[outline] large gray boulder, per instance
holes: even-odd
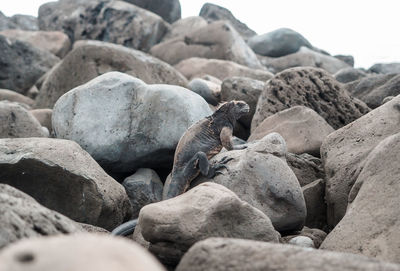
[[[166,21],[170,23],[172,23],[180,19],[181,17],[181,8],[179,0],[123,0],[125,1],[145,9],[157,14],[161,17]]]
[[[345,215],[348,203],[348,195],[359,174],[363,167],[365,159],[374,148],[376,146],[387,137],[400,132],[399,120],[400,118],[400,96],[397,97],[370,112],[361,118],[329,135],[322,144],[321,149],[321,154],[326,174],[326,195],[328,220],[328,224],[333,228]]]
[[[43,207],[32,198],[26,194],[6,184],[0,184],[0,249],[18,240],[38,236],[46,236],[51,235],[73,233],[81,231],[81,227],[76,223],[68,218],[56,212]]]
[[[156,45],[151,48],[150,53],[160,59],[172,65],[174,65],[185,59],[196,57],[212,59],[216,59],[229,60],[251,68],[262,69],[263,67],[254,53],[248,46],[243,39],[231,25],[225,21],[215,21],[203,27],[181,36],[167,40]]]
[[[59,99],[54,107],[53,114],[53,128],[57,137],[76,141],[103,167],[113,172],[131,172],[142,167],[157,168],[168,168],[172,164],[175,148],[180,138],[189,126],[212,113],[206,101],[194,92],[178,86],[166,85],[148,85],[142,81],[129,75],[117,72],[111,72],[100,76],[87,83],[68,92]]]
[[[159,42],[168,30],[169,25],[165,22],[157,15],[141,8],[123,1],[111,0],[61,0],[56,2],[51,2],[43,4],[39,9],[39,24],[40,30],[62,31],[68,35],[72,43],[78,40],[87,39],[91,39],[120,44],[129,47],[146,51]]]
[[[391,63],[378,63],[369,68],[368,71],[374,73],[385,74],[400,73],[400,62],[395,62]]]
[[[361,256],[345,253],[341,253],[304,248],[287,245],[236,239],[222,238],[209,238],[209,239],[196,243],[185,255],[179,264],[176,270],[181,271],[189,270],[198,271],[214,270],[223,271],[251,271],[271,270],[290,271],[334,271],[338,270],[349,271],[373,271],[377,270],[386,271],[396,271],[400,270],[400,266],[395,264],[383,262]]]
[[[131,207],[127,196],[122,186],[104,172],[88,153],[83,150],[75,142],[57,139],[39,138],[0,139],[0,182],[11,185],[35,198],[39,203],[76,221],[95,225],[110,230],[119,225],[131,215]]]
[[[27,43],[14,39],[10,39],[0,34],[0,63],[2,63],[0,66],[0,88],[4,88],[16,91],[20,93],[25,94],[29,89],[39,78],[56,64],[60,59],[47,51],[41,50]]]
[[[78,86],[83,84],[100,75],[112,71],[116,71],[123,72],[138,78],[149,84],[161,83],[186,86],[187,82],[183,75],[167,64],[153,57],[142,52],[119,45],[97,41],[80,41],[74,44],[74,48],[45,78],[36,101],[36,108],[52,108],[59,97],[68,91]]]

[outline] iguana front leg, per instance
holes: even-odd
[[[232,142],[233,130],[231,127],[225,126],[227,127],[222,128],[221,132],[220,133],[220,139],[223,147],[229,151],[232,150],[238,150],[247,148],[247,146],[246,144],[236,145],[234,146]]]

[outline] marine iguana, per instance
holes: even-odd
[[[249,105],[242,101],[231,101],[221,104],[213,114],[199,121],[188,128],[179,141],[175,153],[170,185],[165,198],[163,200],[172,198],[185,192],[188,188],[192,180],[196,178],[200,173],[209,178],[213,177],[219,173],[218,169],[226,168],[225,163],[231,159],[223,158],[220,162],[210,165],[209,159],[218,154],[224,146],[227,150],[246,148],[244,145],[233,146],[232,139],[233,129],[237,120],[242,116],[249,112]],[[137,219],[126,222],[112,231],[112,235],[127,235],[132,233],[137,223]]]

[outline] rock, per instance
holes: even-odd
[[[292,238],[288,243],[293,245],[302,247],[315,248],[315,246],[313,240],[311,238],[304,236],[299,236]]]
[[[158,16],[153,13],[123,1],[107,0],[61,0],[57,2],[51,2],[43,4],[39,9],[39,26],[40,30],[53,31],[63,31],[68,35],[72,43],[78,40],[88,39],[97,40],[120,44],[132,48],[147,51],[155,44],[159,42],[168,30],[169,25]]]
[[[180,138],[189,126],[204,117],[213,114],[205,100],[193,92],[182,87],[169,85],[148,85],[140,80],[119,72],[111,72],[100,76],[68,92],[59,99],[54,107],[53,114],[53,128],[57,137],[76,141],[104,168],[115,173],[130,173],[142,167],[157,168],[169,168],[172,164],[175,148]],[[98,117],[104,115],[108,118]]]
[[[181,17],[181,8],[179,0],[123,0],[125,1],[145,9],[157,14],[161,17],[166,21],[170,23],[172,23],[180,19]]]
[[[400,134],[398,133],[381,141],[368,156],[364,161],[363,168],[358,176],[349,196],[349,206],[344,217],[328,236],[323,243],[321,247],[325,249],[355,253],[387,261],[399,263],[400,243],[400,238],[398,230],[400,223],[397,219],[400,215],[398,192],[400,188],[400,184],[398,181],[400,177],[398,162],[400,158]]]
[[[202,79],[198,78],[194,78],[189,82],[188,87],[189,89],[198,94],[205,99],[208,103],[213,105],[215,106],[219,104],[220,100],[221,89],[221,85]]]
[[[379,63],[375,64],[367,70],[370,72],[373,73],[385,74],[400,73],[400,62],[396,62],[392,63]]]
[[[224,238],[210,238],[194,244],[185,255],[177,267],[176,271],[180,271],[189,270],[193,271],[214,270],[224,271],[225,270],[233,271],[252,270],[271,270],[290,271],[295,270],[332,271],[336,270],[357,271],[374,270],[391,271],[400,270],[400,265],[389,263],[379,261],[365,257],[351,254],[317,250],[306,248],[297,247],[289,245],[277,244],[256,241]]]
[[[55,65],[59,60],[58,58],[49,52],[38,49],[31,45],[14,39],[10,39],[0,34],[0,63],[2,63],[0,66],[0,88],[11,89],[22,94],[26,93],[31,86],[47,71]]]
[[[246,115],[239,119],[239,122],[245,126],[246,128],[250,128],[252,119],[254,114],[258,99],[265,85],[264,82],[257,80],[245,77],[239,77],[235,77],[231,77],[224,80],[221,86],[221,101],[243,100],[250,106],[250,112]]]
[[[168,32],[164,35],[163,40],[164,41],[174,38],[188,35],[194,31],[196,31],[208,25],[208,22],[203,18],[199,16],[192,16],[185,18],[177,21],[172,24]]]
[[[43,132],[41,125],[29,111],[22,106],[16,103],[5,101],[0,101],[0,138],[11,138],[44,137],[48,136]]]
[[[131,49],[118,45],[96,41],[81,41],[74,45],[74,49],[51,71],[45,79],[36,100],[36,108],[52,108],[59,97],[68,91],[76,87],[85,83],[98,76],[111,71],[120,71],[138,78],[149,84],[161,83],[186,86],[187,82],[183,76],[169,65],[157,59],[137,50]]]
[[[229,10],[223,7],[210,3],[205,3],[202,7],[200,11],[199,16],[203,17],[209,21],[216,21],[221,20],[228,21],[244,39],[247,39],[251,37],[256,35],[256,32],[255,32],[249,28],[248,27],[248,26],[237,19],[234,16]]]
[[[340,70],[349,67],[349,65],[342,61],[336,58],[317,52],[306,47],[301,47],[298,52],[294,53],[284,56],[276,58],[269,59],[266,63],[263,63],[268,69],[274,73],[277,73],[290,68],[295,67],[314,67],[321,68],[332,74],[334,74]]]
[[[0,31],[7,29],[18,29],[35,31],[38,30],[38,25],[37,18],[33,16],[17,14],[10,17],[5,16],[0,10]]]
[[[348,201],[348,196],[353,185],[363,167],[364,161],[370,152],[383,140],[389,136],[400,132],[399,120],[400,118],[400,95],[396,98],[373,110],[361,118],[329,135],[322,144],[321,149],[321,155],[326,174],[326,194],[325,196],[328,208],[327,211],[328,224],[332,228],[342,219],[346,212]]]
[[[14,29],[19,27],[11,20],[0,11],[0,32],[1,30],[10,29]]]
[[[302,105],[311,108],[327,121],[335,130],[350,123],[369,111],[366,105],[350,96],[346,90],[335,79],[322,69],[307,67],[304,68],[300,67],[286,70],[278,74],[272,79],[268,81],[259,99],[255,113],[252,122],[251,128],[252,133],[260,123],[268,117],[278,112],[297,105]]]
[[[53,129],[52,128],[52,110],[50,109],[34,109],[36,110],[31,110],[30,113],[38,120],[41,125],[47,128],[50,133]]]
[[[79,232],[80,228],[75,222],[64,216],[56,212],[46,208],[37,203],[34,199],[22,192],[12,187],[5,184],[0,184],[0,249],[1,249],[18,240],[38,236],[43,236]]]
[[[310,108],[303,106],[295,106],[279,112],[263,120],[252,132],[248,140],[250,142],[254,140],[258,140],[262,138],[266,135],[273,132],[277,132],[285,139],[287,146],[289,152],[297,154],[308,153],[319,158],[320,154],[320,147],[324,138],[334,131],[334,130],[320,115]]]
[[[323,231],[319,229],[311,229],[305,226],[302,230],[301,232],[295,232],[295,234],[282,237],[281,236],[280,242],[284,244],[292,244],[296,245],[296,241],[301,247],[302,240],[306,241],[302,244],[312,244],[312,248],[319,248],[325,238],[326,238],[327,234]],[[308,240],[302,238],[300,237],[306,237]],[[299,238],[296,240],[292,240],[296,238]],[[312,243],[308,242],[309,239]]]
[[[307,211],[307,215],[305,225],[308,227],[312,228],[325,229],[327,224],[326,209],[326,205],[324,197],[325,195],[325,182],[322,178],[315,181],[302,187],[302,189],[306,205]]]
[[[312,46],[302,35],[295,31],[291,29],[287,28],[281,28],[265,34],[252,37],[248,41],[249,46],[252,48],[254,52],[260,55],[274,57],[279,57],[294,53],[296,52],[303,46],[310,48],[312,48]]]
[[[95,226],[88,224],[82,223],[78,223],[81,227],[84,232],[99,234],[105,234],[109,235],[111,233],[105,229],[104,229],[100,227]]]
[[[5,89],[0,89],[0,101],[6,100],[11,102],[22,103],[30,107],[31,106],[34,104],[34,100],[30,99],[29,97],[22,95],[14,91]]]
[[[260,240],[271,242],[278,242],[280,235],[275,230],[271,223],[270,219],[263,213],[249,204],[243,201],[234,193],[228,189],[220,185],[213,183],[204,183],[177,197],[157,203],[145,206],[141,211],[139,217],[139,222],[144,239],[151,243],[150,250],[158,256],[161,261],[171,265],[176,264],[180,261],[177,256],[181,255],[195,243],[209,237],[227,237]],[[171,253],[171,249],[179,251],[176,256],[172,258],[168,258],[166,253]]]
[[[91,270],[104,271],[108,270],[121,271],[161,271],[165,270],[157,260],[153,256],[138,245],[120,238],[104,235],[84,233],[68,236],[58,236],[42,238],[35,238],[19,242],[5,249],[0,252],[0,260],[3,264],[0,268],[1,271],[18,271],[51,270],[55,271],[74,270]]]
[[[71,44],[67,35],[62,32],[56,31],[27,31],[16,29],[12,29],[8,30],[0,31],[0,34],[8,38],[12,39],[16,39],[30,44],[37,48],[47,51],[61,58],[63,58],[68,52],[70,50]]]
[[[361,70],[352,68],[353,67],[348,67],[350,68],[345,68],[340,70],[336,73],[334,74],[334,78],[338,81],[342,83],[347,83],[358,80],[367,76],[367,73],[366,73]]]
[[[354,67],[354,57],[350,55],[334,55],[334,57],[348,64],[349,66]]]
[[[322,163],[320,159],[306,153],[300,155],[289,153],[286,156],[287,162],[289,166],[295,174],[299,182],[302,187],[315,181],[319,179],[323,179],[325,176],[325,174]]]
[[[383,99],[382,104],[384,104],[390,101],[394,98],[396,97],[394,96],[387,96],[387,97]]]
[[[137,172],[131,176],[125,179],[122,184],[123,185],[131,203],[133,210],[132,217],[134,218],[138,217],[140,209],[144,206],[152,203],[161,201],[162,199],[163,184],[155,171],[151,169],[145,169],[141,168]]]
[[[156,57],[172,65],[176,64],[183,60],[193,57],[197,57],[211,59],[216,59],[229,60],[248,67],[258,69],[263,69],[263,67],[254,53],[248,46],[243,39],[231,25],[225,21],[216,21],[196,30],[193,30],[185,35],[179,36],[175,38],[167,40],[156,45],[151,48],[150,53]]]
[[[223,157],[234,158],[226,164],[228,170],[222,170],[223,174],[218,175],[211,179],[201,176],[193,181],[192,186],[208,181],[223,185],[237,194],[239,198],[247,202],[267,215],[271,220],[276,230],[281,231],[299,230],[303,227],[306,216],[306,207],[300,185],[296,177],[287,164],[285,158],[287,151],[284,139],[278,133],[272,133],[260,140],[248,145],[247,149],[222,152],[211,159],[211,163],[220,161]]]
[[[103,227],[110,230],[119,225],[131,215],[131,206],[123,187],[104,172],[93,159],[74,142],[65,140],[40,138],[0,139],[0,182],[11,185],[35,198],[39,203],[76,221]]]
[[[257,80],[266,81],[272,78],[273,74],[265,70],[257,69],[251,69],[245,66],[243,66],[231,61],[213,59],[195,58],[190,58],[182,61],[174,67],[190,80],[197,77],[201,77],[207,74],[211,75],[221,80],[231,77],[236,76],[240,76],[252,78]]]

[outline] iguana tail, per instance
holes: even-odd
[[[133,219],[135,220],[131,220],[122,224],[116,228],[111,232],[111,235],[120,236],[126,236],[132,234],[134,231],[138,221],[138,219]]]

